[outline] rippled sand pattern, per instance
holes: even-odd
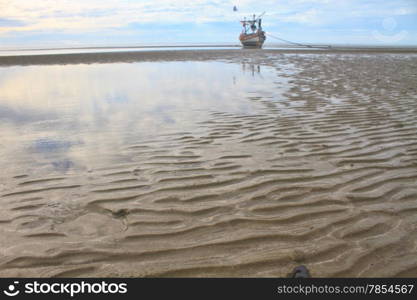
[[[134,141],[119,151],[132,160],[83,173],[72,173],[57,177],[39,177],[35,174],[23,174],[10,180],[11,184],[1,195],[2,210],[0,217],[1,238],[0,275],[5,276],[244,276],[286,276],[295,265],[306,264],[314,276],[358,277],[385,276],[417,276],[417,57],[413,55],[393,54],[247,54],[240,58],[224,59],[234,64],[246,60],[275,67],[280,75],[289,79],[284,95],[274,95],[276,87],[248,96],[264,108],[250,114],[213,111],[207,120],[201,120],[197,130],[161,136],[145,141]]]

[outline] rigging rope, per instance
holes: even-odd
[[[331,48],[331,46],[330,45],[316,46],[315,46],[304,44],[293,42],[280,38],[270,34],[271,33],[266,33],[267,36],[271,37],[284,42],[290,44],[304,47],[313,48]]]

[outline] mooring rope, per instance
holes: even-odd
[[[271,37],[284,42],[290,44],[299,46],[303,47],[314,48],[331,48],[331,46],[329,45],[316,46],[304,44],[293,42],[280,38],[269,33],[266,33],[267,36]]]

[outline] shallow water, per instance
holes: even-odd
[[[107,47],[91,48],[72,48],[50,49],[14,49],[6,50],[0,49],[0,56],[11,56],[34,55],[57,54],[86,53],[97,53],[120,52],[128,52],[159,51],[174,50],[172,51],[181,50],[211,50],[216,49],[223,50],[238,49],[241,47],[231,45],[233,46],[214,46],[216,47],[204,46],[200,47],[196,46],[188,46],[184,47],[178,46],[170,46],[160,47],[156,46],[134,47],[113,47],[105,48]]]
[[[1,160],[0,183],[0,276],[285,276],[295,265],[306,264],[314,276],[417,276],[417,92],[417,58],[412,55],[275,54],[250,51],[203,61],[187,61],[186,53],[179,61],[33,66],[0,68],[0,156]]]
[[[207,50],[225,50],[242,49],[241,45],[237,44],[236,45],[210,46],[211,45],[193,46],[151,46],[125,47],[127,48],[119,47],[103,47],[93,48],[95,47],[87,48],[67,48],[45,49],[0,49],[0,56],[13,56],[36,55],[74,54],[89,53],[129,52],[162,51],[184,51]],[[302,49],[308,49],[309,51],[320,50],[320,48],[313,48],[293,47],[295,48],[279,45],[265,45],[263,49],[287,50]]]
[[[249,95],[266,89],[276,81],[276,70],[271,67],[249,64],[236,64],[221,62],[141,62],[143,63],[37,66],[0,68],[0,79],[1,98],[0,107],[0,122],[3,145],[0,151],[0,155],[3,159],[2,175],[19,175],[40,170],[62,172],[74,170],[90,170],[99,165],[124,161],[124,157],[117,151],[136,143],[173,133],[199,130],[198,121],[207,119],[212,112],[255,113],[259,104],[250,100]]]

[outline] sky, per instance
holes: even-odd
[[[267,33],[293,42],[320,44],[383,45],[401,46],[406,45],[417,45],[417,0],[174,0],[0,0],[0,48],[61,47],[150,45],[223,43],[238,44],[238,36],[241,30],[239,20],[245,16],[266,12],[263,19],[263,27]],[[270,37],[266,43],[280,43]],[[238,11],[232,10],[235,5]]]

